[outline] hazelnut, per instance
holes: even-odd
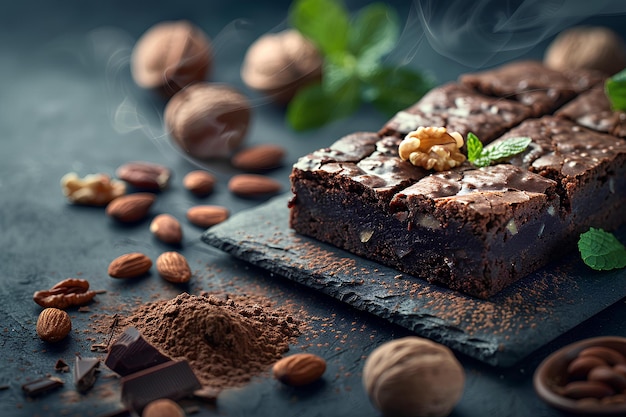
[[[164,398],[162,399],[155,400],[147,404],[143,411],[141,415],[143,417],[183,417],[186,415],[183,409],[175,402],[169,399]]]
[[[623,41],[617,33],[608,28],[579,26],[571,28],[560,33],[547,48],[544,58],[545,65],[555,70],[584,69],[598,70],[610,75],[615,74],[626,67],[626,49]]]
[[[251,118],[251,107],[246,97],[231,87],[225,85],[210,83],[196,83],[175,94],[166,105],[164,115],[166,128],[174,141],[181,149],[191,157],[201,159],[222,158],[229,157],[233,151],[239,147],[245,138]]]
[[[251,44],[245,55],[241,70],[241,76],[243,81],[248,87],[270,96],[278,103],[286,103],[294,96],[298,89],[305,85],[321,78],[323,59],[316,46],[294,29],[289,29],[282,32],[264,35]]]
[[[198,27],[187,21],[182,20],[158,23],[146,31],[137,42],[131,54],[131,72],[134,80],[140,87],[157,90],[169,97],[191,83],[205,80],[212,68],[213,52],[211,43],[207,35]]]
[[[363,371],[363,384],[374,406],[386,416],[405,417],[445,417],[451,412],[462,396],[465,378],[464,370],[453,354],[447,347],[423,338],[410,336],[385,343],[373,351],[366,360]]]

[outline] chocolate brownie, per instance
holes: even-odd
[[[603,88],[598,86],[582,94],[558,110],[555,115],[572,120],[581,125],[597,131],[607,133],[624,138],[626,138],[626,113],[619,111],[613,111],[609,100]]]
[[[469,132],[473,132],[485,143],[489,142],[507,129],[516,125],[532,115],[529,108],[513,101],[485,96],[476,92],[465,86],[455,83],[449,83],[440,87],[433,89],[413,106],[396,114],[378,133],[382,136],[394,135],[402,137],[421,126],[436,126],[445,127],[450,131],[456,131],[465,137]]]
[[[518,61],[493,69],[471,74],[462,75],[458,80],[463,84],[485,95],[515,100],[530,108],[534,117],[550,114],[577,94],[591,87],[601,81],[601,74],[589,71],[573,71],[563,72],[550,69],[537,61]]]

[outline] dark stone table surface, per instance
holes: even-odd
[[[259,35],[285,27],[288,1],[113,1],[103,2],[70,0],[50,2],[29,0],[4,2],[0,11],[0,318],[0,416],[98,416],[121,408],[118,379],[100,377],[93,390],[84,395],[74,395],[71,374],[56,374],[53,366],[59,358],[71,364],[75,355],[91,356],[90,346],[101,336],[92,333],[91,315],[111,313],[117,305],[172,298],[183,290],[193,293],[218,290],[263,292],[278,304],[289,301],[316,318],[311,324],[327,330],[309,350],[326,358],[329,366],[321,384],[305,389],[290,389],[263,374],[244,387],[223,391],[214,407],[201,405],[197,416],[377,416],[360,383],[365,357],[381,343],[413,333],[367,312],[362,312],[317,291],[240,260],[201,241],[203,231],[183,221],[185,238],[181,249],[195,272],[189,287],[174,287],[153,274],[134,282],[115,281],[106,275],[108,263],[122,253],[141,250],[153,258],[171,248],[154,240],[148,229],[148,221],[132,226],[119,226],[104,216],[103,209],[72,206],[64,199],[58,182],[66,172],[112,174],[119,165],[131,160],[153,161],[169,166],[174,172],[171,187],[160,194],[151,214],[168,212],[183,220],[186,209],[197,204],[226,205],[234,214],[256,207],[264,201],[238,198],[228,192],[226,182],[236,171],[223,162],[207,166],[219,179],[215,192],[205,199],[194,198],[181,187],[182,176],[200,165],[174,150],[162,125],[163,100],[135,86],[129,74],[129,55],[135,41],[151,25],[164,20],[187,18],[200,26],[214,39],[216,65],[212,80],[233,85],[248,94],[254,106],[253,124],[247,139],[249,144],[275,142],[288,150],[285,166],[269,173],[288,189],[289,166],[300,156],[355,130],[377,130],[387,118],[365,106],[356,115],[311,132],[297,133],[285,126],[284,111],[244,87],[238,73],[246,49]],[[567,8],[559,2],[514,2],[501,2],[503,10],[494,10],[494,2],[393,2],[406,22],[401,44],[389,59],[426,69],[441,83],[457,78],[458,74],[522,57],[540,58],[548,42],[560,29],[583,22],[624,29],[624,5],[620,2],[569,1]],[[508,368],[490,366],[458,352],[468,376],[464,394],[452,416],[561,416],[538,399],[532,388],[532,373],[543,358],[563,345],[589,336],[626,335],[624,298],[536,350],[525,359]],[[73,330],[69,339],[50,346],[36,337],[35,324],[40,308],[32,300],[33,291],[48,288],[68,276],[88,279],[94,289],[104,290],[86,313],[71,310]],[[32,400],[22,394],[22,383],[49,374],[65,380],[64,388]],[[479,20],[487,18],[495,31],[491,36]],[[354,11],[366,3],[355,0],[346,3]],[[299,340],[290,351],[297,352],[307,341]],[[420,16],[426,16],[429,27],[420,25]]]

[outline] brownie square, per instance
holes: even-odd
[[[624,138],[626,138],[626,113],[619,111],[613,111],[609,100],[602,86],[592,89],[582,94],[558,110],[555,115],[569,119],[585,127],[601,132],[607,133]]]
[[[484,96],[463,85],[455,83],[449,83],[433,89],[429,92],[417,103],[413,106],[396,114],[378,133],[382,136],[392,135],[402,137],[421,126],[440,126],[461,133],[464,137],[471,131],[478,136],[484,144],[494,139],[507,129],[518,124],[523,120],[531,116],[530,109],[513,101]]]

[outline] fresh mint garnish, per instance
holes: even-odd
[[[601,229],[592,228],[580,235],[578,243],[578,248],[585,264],[595,270],[608,270],[626,267],[626,247],[612,234]]]
[[[369,103],[389,116],[415,103],[433,86],[433,82],[422,74],[407,67],[388,67],[381,61],[395,46],[399,38],[400,28],[398,17],[393,9],[383,3],[374,3],[360,9],[353,18],[340,0],[295,0],[289,11],[290,24],[316,45],[324,57],[323,75],[321,83],[308,86],[300,90],[287,106],[287,120],[294,129],[301,130],[316,128],[332,121],[346,117],[356,112],[362,103]]]
[[[605,92],[611,103],[611,106],[614,111],[626,111],[626,68],[620,72],[607,79],[605,82]]]
[[[468,155],[468,160],[474,165],[478,167],[485,167],[495,163],[502,162],[511,157],[524,151],[533,140],[528,137],[514,137],[508,138],[502,141],[489,144],[483,147],[482,143],[475,134],[469,132],[466,140]]]

